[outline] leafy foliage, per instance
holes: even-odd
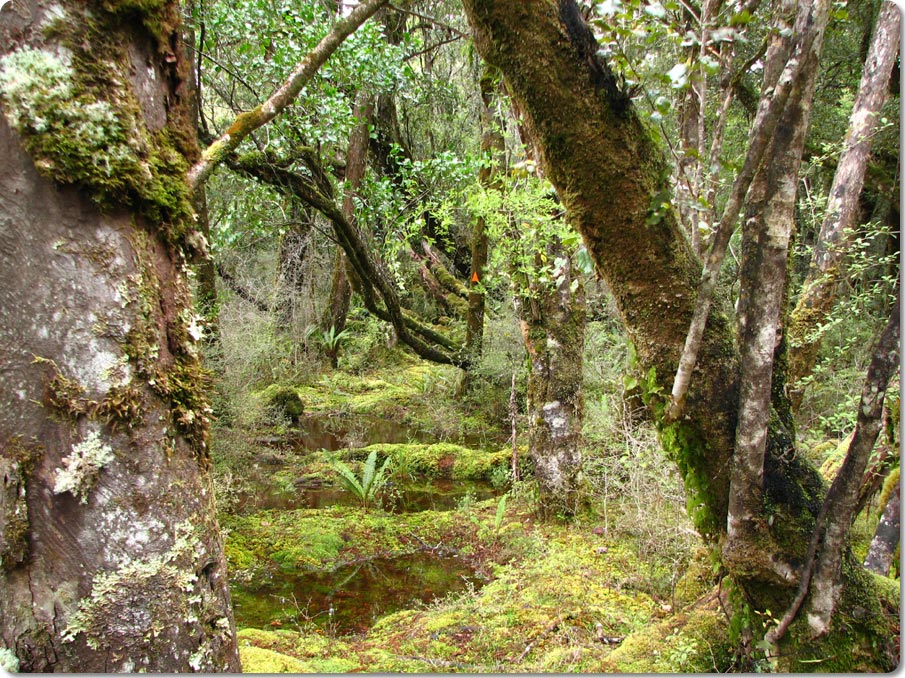
[[[391,457],[386,457],[381,466],[377,468],[377,450],[372,450],[365,461],[360,478],[356,475],[352,469],[341,460],[333,456],[328,456],[328,460],[332,469],[336,472],[343,487],[357,498],[365,509],[372,505],[377,496],[383,489],[387,481],[387,471],[391,461]]]

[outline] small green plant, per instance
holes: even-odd
[[[494,523],[494,531],[498,534],[502,525],[505,514],[507,495],[503,494],[500,499],[497,506]]]
[[[325,353],[328,357],[333,368],[338,367],[338,354],[348,333],[348,330],[335,331],[335,326],[332,326],[328,329],[320,332],[320,343]]]
[[[387,457],[381,466],[377,469],[377,453],[375,449],[369,455],[364,465],[360,479],[344,462],[331,455],[327,457],[332,468],[337,473],[344,488],[353,494],[360,502],[363,508],[368,509],[378,494],[384,487],[387,481],[387,473],[391,458]]]

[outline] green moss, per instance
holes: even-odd
[[[253,646],[239,645],[239,654],[243,673],[264,674],[295,673],[304,673],[306,668],[304,663],[295,658],[270,650]]]
[[[878,576],[865,569],[848,554],[843,560],[843,577],[846,582],[835,610],[829,632],[817,638],[812,638],[805,619],[799,619],[792,626],[782,645],[778,670],[788,672],[813,671],[840,673],[888,672],[895,669],[899,651],[898,642],[900,599],[898,584],[887,578]]]
[[[281,416],[287,418],[292,422],[297,423],[299,419],[304,413],[304,404],[297,390],[289,386],[273,384],[255,395],[270,409]]]
[[[450,477],[456,479],[489,479],[494,469],[501,466],[506,466],[510,461],[510,453],[507,449],[491,452],[476,450],[459,445],[448,443],[421,444],[415,443],[379,443],[356,450],[356,455],[367,456],[372,451],[377,451],[379,458],[392,457],[397,466],[403,467],[410,472],[422,474],[432,477]]]
[[[731,666],[733,646],[729,639],[728,626],[724,615],[712,606],[681,614],[648,627],[629,636],[595,669],[604,672],[633,673],[703,673],[727,671]]]
[[[20,48],[0,59],[0,94],[9,123],[19,133],[39,172],[60,183],[77,185],[85,189],[95,203],[103,210],[131,208],[150,221],[173,246],[195,250],[198,244],[192,225],[192,212],[185,176],[194,146],[180,107],[171,105],[167,127],[159,131],[149,131],[130,81],[130,57],[122,47],[134,40],[131,31],[137,15],[149,29],[162,63],[183,61],[171,58],[169,38],[177,28],[180,17],[173,7],[158,1],[107,3],[79,17],[73,7],[47,34],[57,38],[67,50]]]
[[[677,605],[682,606],[690,605],[712,589],[716,582],[716,575],[714,571],[714,552],[704,548],[699,548],[689,562],[688,567],[676,584],[674,592],[674,597]]]
[[[347,643],[340,639],[324,637],[318,633],[300,633],[292,631],[267,631],[255,629],[240,629],[237,636],[243,673],[347,673],[358,667],[358,663],[352,654]]]
[[[0,456],[0,531],[0,569],[11,569],[26,559],[29,549],[29,538],[30,524],[28,515],[27,496],[28,481],[37,463],[43,454],[43,449],[35,443],[24,444],[21,436],[15,436],[2,443],[3,456]]]
[[[411,514],[402,522],[395,515],[373,510],[367,511],[351,507],[334,507],[329,509],[304,509],[293,511],[263,511],[244,517],[224,516],[223,523],[229,530],[225,548],[232,570],[330,570],[354,562],[380,557],[390,557],[418,550],[425,543],[442,543],[448,548],[462,547],[478,528],[474,523],[463,524],[461,516],[457,518],[454,512],[439,512],[427,511]]]
[[[706,538],[712,539],[721,532],[722,526],[718,517],[712,509],[718,504],[707,471],[710,452],[705,442],[695,428],[680,421],[668,423],[658,416],[656,422],[661,444],[670,459],[676,463],[682,476],[686,494],[686,508],[698,532]]]

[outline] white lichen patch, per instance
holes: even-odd
[[[195,552],[200,542],[189,520],[176,525],[172,546],[166,552],[147,559],[135,559],[112,571],[99,572],[93,577],[91,593],[80,601],[78,608],[71,616],[63,636],[64,642],[71,642],[80,634],[84,634],[89,647],[96,649],[140,639],[142,649],[151,651],[154,640],[169,630],[176,621],[185,619],[191,612],[193,597],[186,595],[194,590],[197,580],[194,570]],[[140,662],[143,657],[136,655],[131,658]]]
[[[79,166],[90,167],[92,172],[113,180],[126,169],[132,169],[137,161],[136,150],[129,146],[129,139],[113,108],[108,102],[76,97],[75,74],[69,58],[47,50],[22,48],[0,58],[0,94],[7,120],[20,134],[52,139],[53,156],[44,154],[36,160],[36,166],[54,176],[64,174]],[[67,177],[71,182],[79,177]],[[63,181],[67,176],[58,176]]]
[[[11,673],[15,673],[19,671],[19,661],[16,655],[10,650],[4,647],[0,647],[0,668]]]
[[[101,469],[113,461],[115,457],[112,449],[100,440],[99,432],[90,432],[85,440],[73,446],[71,454],[62,460],[64,466],[56,472],[54,494],[60,494],[68,491],[78,498],[82,504],[86,504],[89,491],[93,486]]]
[[[545,404],[542,409],[542,416],[547,425],[553,439],[564,436],[568,434],[568,419],[563,410],[562,402],[558,401],[553,401]]]
[[[166,532],[166,525],[160,520],[153,516],[139,516],[133,511],[117,508],[110,508],[104,516],[104,531],[107,536],[104,550],[105,562],[110,565],[120,567],[133,560],[136,554],[144,553],[165,538]]]

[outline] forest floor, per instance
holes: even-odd
[[[359,375],[335,371],[296,387],[270,387],[255,394],[258,418],[265,411],[268,426],[248,428],[240,420],[218,428],[215,452],[221,525],[224,529],[244,672],[692,672],[726,670],[732,662],[725,615],[721,613],[711,565],[702,548],[681,554],[681,568],[619,525],[620,499],[611,498],[605,510],[593,507],[570,524],[535,522],[530,482],[510,482],[512,447],[504,438],[508,423],[499,411],[471,410],[442,395],[454,387],[452,371],[416,362]],[[330,453],[360,474],[363,460],[372,450],[394,461],[380,500],[367,508],[339,486]]]
[[[263,388],[251,397],[252,416],[236,416],[216,429],[214,454],[221,525],[224,529],[243,670],[248,673],[349,672],[700,672],[737,670],[723,600],[711,560],[685,517],[680,493],[670,497],[655,489],[632,492],[627,477],[606,479],[620,492],[596,491],[587,510],[570,523],[536,522],[531,480],[511,482],[512,451],[505,408],[474,408],[453,398],[454,371],[409,360],[405,365],[357,373],[334,371],[312,377],[307,384]],[[389,476],[381,494],[366,506],[338,483],[337,459],[361,478],[365,458],[373,451],[379,464],[390,457]],[[666,473],[654,463],[645,474]]]

